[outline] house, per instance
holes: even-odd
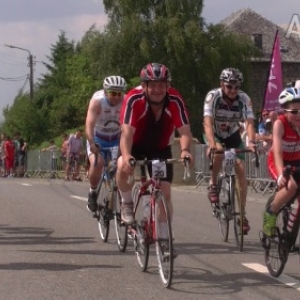
[[[280,40],[283,80],[284,85],[289,82],[300,78],[300,42],[293,38],[294,37],[287,38],[287,33],[285,29],[275,24],[248,8],[233,13],[222,21],[221,22],[228,30],[249,36],[251,37],[255,45],[262,51],[262,58],[253,58],[251,63],[252,65],[252,73],[250,81],[250,86],[249,95],[253,100],[255,111],[259,110],[262,106],[263,99],[270,63],[273,45],[276,32],[278,30]]]

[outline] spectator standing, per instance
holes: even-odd
[[[6,138],[5,134],[1,134],[1,138],[0,153],[0,161],[1,159],[0,171],[2,172],[2,176],[5,177],[7,175],[6,171],[6,167],[5,156],[6,158],[4,143],[5,145]]]
[[[66,178],[64,179],[69,180],[70,178],[70,171],[71,161],[74,160],[75,165],[74,180],[81,181],[82,181],[79,175],[80,171],[80,156],[82,153],[84,146],[83,148],[82,130],[78,129],[75,134],[70,135],[69,141],[68,141],[67,162],[67,171]]]
[[[21,136],[19,132],[18,131],[15,135],[15,140],[18,141],[19,148],[17,153],[18,169],[18,176],[23,177],[25,172],[26,159],[27,153],[27,144]]]
[[[63,170],[67,173],[67,160],[68,150],[69,138],[67,133],[64,133],[62,137],[63,137],[63,142],[60,149],[61,153],[61,158]]]
[[[8,177],[13,177],[13,173],[15,154],[15,145],[13,141],[11,139],[8,135],[4,145],[5,149],[6,161],[6,168]]]

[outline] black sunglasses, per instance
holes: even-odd
[[[261,115],[264,116],[264,117],[269,115],[267,114],[269,113],[266,113]]]
[[[294,109],[286,109],[284,110],[290,113],[295,115],[300,114],[300,110]]]
[[[236,85],[232,85],[226,84],[225,85],[229,90],[233,89],[238,90],[240,89],[240,86]]]

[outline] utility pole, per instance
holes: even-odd
[[[30,87],[30,99],[33,100],[34,92],[34,85],[33,64],[33,57],[31,53],[29,52],[30,53],[29,56],[29,63],[30,73],[29,77]]]
[[[31,53],[28,49],[23,48],[11,45],[5,45],[5,46],[10,48],[19,49],[28,52],[29,58],[28,56],[29,62],[29,67],[30,71],[29,75],[30,91],[30,99],[33,100],[34,94],[34,80],[33,61],[33,57]]]

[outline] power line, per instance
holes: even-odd
[[[21,94],[23,94],[24,89],[28,80],[29,80],[29,76],[27,76],[23,85],[20,91]]]
[[[9,81],[21,81],[28,77],[28,75],[26,75],[22,76],[13,78],[10,78],[6,77],[8,78],[2,77],[0,77],[0,80]]]

